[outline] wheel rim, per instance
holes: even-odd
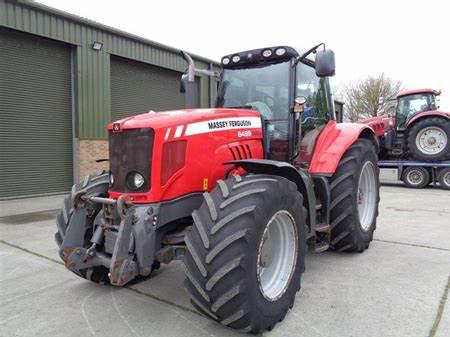
[[[417,169],[412,169],[407,173],[406,178],[409,184],[417,186],[422,184],[425,178],[424,174],[421,170]]]
[[[357,192],[357,201],[358,211],[361,228],[365,231],[369,230],[372,224],[375,212],[376,206],[376,173],[375,168],[372,162],[369,161],[364,164],[360,174]]]
[[[444,184],[449,187],[450,187],[450,171],[446,173],[445,172],[443,179]]]
[[[436,126],[430,126],[420,130],[416,137],[416,146],[422,153],[432,155],[437,154],[441,152],[446,148],[448,140],[446,134],[444,130]]]
[[[264,231],[259,245],[257,263],[257,276],[260,290],[264,297],[270,301],[274,301],[280,298],[284,294],[288,287],[295,269],[298,249],[297,246],[297,233],[295,221],[290,213],[284,210],[281,210],[274,214],[268,223]]]

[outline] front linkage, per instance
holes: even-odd
[[[65,198],[62,211],[58,215],[56,221],[58,230],[55,235],[55,239],[60,249],[59,253],[67,268],[82,277],[98,283],[110,283],[117,286],[123,286],[138,276],[147,276],[162,263],[183,259],[186,249],[184,238],[186,230],[192,225],[192,221],[187,221],[193,210],[198,208],[203,200],[202,193],[194,193],[169,201],[146,204],[134,204],[127,195],[123,195],[116,199],[108,198],[109,180],[109,172],[102,172],[96,175],[88,176],[81,182],[73,186],[71,195]]]
[[[144,276],[150,274],[153,261],[154,241],[153,218],[150,213],[151,207],[135,206],[126,200],[126,196],[121,196],[117,200],[113,199],[86,195],[86,191],[80,191],[72,196],[73,204],[73,211],[59,253],[68,269],[78,274],[80,270],[102,266],[109,270],[108,276],[111,284],[118,286],[123,286],[140,274]],[[93,235],[90,239],[90,245],[86,245],[86,233],[89,233],[87,218],[94,215],[92,204],[102,204],[102,210],[96,215],[92,230]],[[102,245],[105,252],[96,249]],[[137,256],[136,260],[130,252],[135,252]],[[138,236],[141,240],[134,240]]]

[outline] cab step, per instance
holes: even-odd
[[[326,223],[316,223],[314,227],[314,229],[316,232],[323,233],[330,233],[331,231],[331,225]]]
[[[318,242],[320,243],[316,243],[313,250],[314,253],[320,253],[325,251],[329,249],[329,244],[325,242]]]

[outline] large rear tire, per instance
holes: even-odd
[[[86,176],[83,182],[73,185],[71,195],[64,198],[62,211],[57,215],[56,222],[58,231],[55,234],[55,240],[58,246],[61,247],[68,226],[73,212],[73,197],[78,191],[85,190],[88,195],[106,197],[109,185],[109,174],[106,172],[102,172],[98,174]],[[73,272],[77,275],[96,283],[100,283],[104,284],[109,283],[108,270],[107,268],[101,266],[98,267],[83,269],[78,272]],[[93,224],[94,220],[101,208],[101,204],[93,204],[88,216],[85,218],[88,230],[86,231],[84,248],[90,247],[90,242],[93,232]]]
[[[376,228],[376,219],[378,215],[379,195],[379,170],[377,166],[377,155],[375,147],[371,141],[366,139],[358,139],[346,152],[339,163],[336,171],[330,180],[331,198],[330,214],[331,228],[331,248],[338,251],[354,251],[361,252],[367,249],[373,238],[373,234]]]
[[[250,175],[245,177],[233,176],[224,181],[220,179],[212,192],[204,194],[204,201],[200,208],[193,212],[194,225],[185,238],[188,251],[184,259],[186,274],[185,287],[193,305],[202,313],[226,326],[246,332],[259,333],[269,329],[284,318],[287,312],[293,305],[296,293],[300,288],[301,275],[304,270],[304,260],[306,249],[306,211],[303,205],[303,199],[294,183],[284,178],[270,175]]]
[[[443,118],[433,117],[424,118],[415,123],[408,132],[407,141],[407,147],[408,151],[414,158],[428,162],[437,161],[442,161],[450,158],[450,121]]]

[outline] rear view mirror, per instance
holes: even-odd
[[[331,50],[325,50],[321,51],[317,51],[316,57],[315,60],[315,67],[316,75],[319,77],[334,76],[335,74],[335,59],[334,52]]]

